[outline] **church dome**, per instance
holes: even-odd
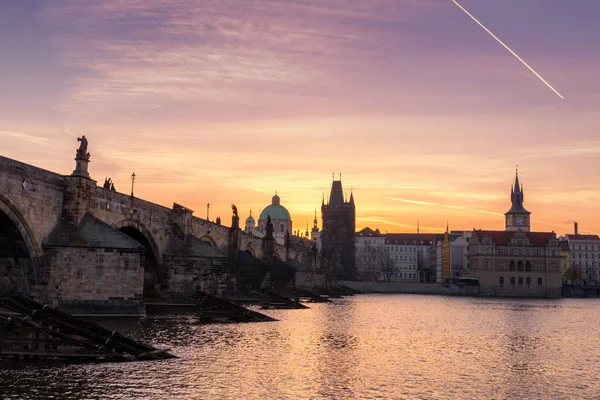
[[[280,205],[280,200],[279,195],[275,194],[272,199],[272,204],[268,206],[262,211],[260,215],[259,220],[267,220],[267,216],[271,216],[271,220],[284,220],[291,221],[291,217],[289,212],[284,206]]]
[[[250,214],[247,218],[245,222],[246,222],[246,224],[250,223],[254,224],[255,222],[255,221],[254,217]]]

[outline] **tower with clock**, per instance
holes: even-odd
[[[530,212],[525,209],[523,205],[524,197],[523,187],[519,184],[518,171],[517,169],[514,186],[511,189],[511,207],[509,211],[505,213],[506,221],[506,226],[505,230],[510,231],[519,231],[530,232]]]

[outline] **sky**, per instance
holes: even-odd
[[[110,176],[119,192],[130,193],[132,172],[136,172],[135,196],[170,207],[176,202],[196,211],[195,216],[206,217],[206,204],[210,203],[210,219],[220,216],[227,225],[235,202],[243,220],[252,209],[255,218],[276,191],[292,216],[295,230],[311,226],[315,210],[331,188],[332,173],[341,174],[345,192],[355,194],[357,229],[367,226],[389,232],[415,232],[419,220],[421,232],[441,232],[448,222],[451,229],[503,229],[517,164],[525,195],[525,207],[532,212],[532,230],[571,233],[573,220],[579,222],[580,232],[600,233],[600,79],[596,76],[600,68],[600,2],[596,0],[463,0],[459,3],[516,52],[566,98],[562,100],[450,0],[54,0],[0,0],[0,155],[64,174],[72,173],[78,137],[85,133],[91,154],[90,175],[101,185]]]

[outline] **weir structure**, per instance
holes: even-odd
[[[220,298],[230,298],[259,290],[290,290],[296,287],[311,287],[325,284],[325,275],[321,273],[316,249],[312,241],[293,236],[282,246],[269,237],[260,238],[240,230],[238,213],[234,207],[231,227],[194,216],[192,210],[176,203],[170,208],[124,193],[117,192],[110,183],[99,186],[87,170],[91,157],[87,150],[88,140],[83,136],[75,157],[76,167],[70,175],[63,175],[0,156],[0,295],[15,293],[48,303],[67,312],[79,314],[93,314],[144,315],[146,302],[175,302],[201,291]]]

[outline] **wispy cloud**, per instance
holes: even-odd
[[[42,144],[47,142],[50,140],[47,138],[38,136],[26,133],[21,132],[11,131],[0,130],[0,136],[8,137],[16,139],[22,141],[38,144]]]

